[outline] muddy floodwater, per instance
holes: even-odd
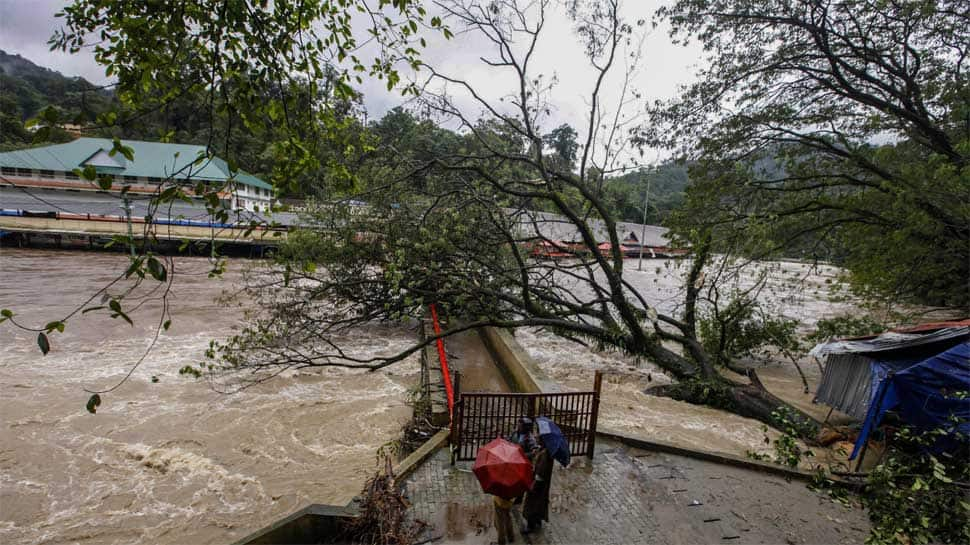
[[[589,390],[596,370],[605,371],[599,424],[603,427],[638,436],[676,443],[683,446],[744,456],[749,451],[767,454],[773,450],[764,441],[765,433],[760,422],[718,410],[645,394],[651,386],[670,383],[672,379],[650,361],[637,359],[620,353],[596,351],[556,336],[544,330],[532,328],[517,331],[517,339],[545,372],[568,389]],[[842,270],[836,267],[793,262],[765,262],[752,264],[726,288],[748,289],[762,273],[766,275],[765,287],[758,294],[759,301],[769,312],[798,321],[801,333],[811,331],[819,319],[860,312],[859,307],[838,281]],[[650,305],[671,316],[679,316],[682,311],[684,277],[690,267],[690,260],[672,260],[650,259],[637,271],[637,260],[626,260],[624,275]],[[794,365],[776,358],[770,366],[757,365],[759,375],[769,390],[821,420],[825,418],[829,407],[812,403],[813,394],[806,394]],[[800,362],[813,393],[820,378],[819,366],[807,357]],[[584,294],[588,288],[575,280],[574,293]],[[768,429],[768,438],[773,439],[779,434]],[[843,417],[837,413],[832,417],[837,420]]]
[[[36,347],[36,334],[0,325],[0,543],[153,543],[164,544],[229,543],[311,502],[344,504],[357,493],[374,468],[378,448],[396,436],[411,412],[405,403],[407,391],[418,381],[419,365],[415,358],[378,373],[327,370],[294,372],[234,395],[217,394],[204,382],[179,376],[180,367],[199,361],[210,340],[225,338],[241,320],[241,308],[218,305],[214,297],[238,283],[241,268],[254,262],[232,261],[223,281],[207,279],[208,261],[198,258],[178,258],[172,301],[173,324],[128,382],[104,398],[96,416],[85,412],[86,388],[99,390],[116,384],[148,347],[158,315],[158,303],[149,303],[132,314],[134,326],[93,313],[70,322],[65,332],[51,335],[51,351],[45,358]],[[0,249],[0,307],[12,309],[21,323],[36,326],[61,317],[112,278],[127,261],[118,254]],[[347,337],[347,344],[363,352],[390,353],[414,339],[414,331],[374,327]]]
[[[200,361],[210,340],[227,338],[244,320],[245,300],[226,306],[219,295],[238,289],[243,268],[254,266],[254,261],[231,261],[223,280],[206,278],[210,265],[205,258],[177,258],[170,301],[173,324],[126,383],[105,396],[96,416],[85,411],[86,389],[104,389],[119,383],[151,343],[161,306],[144,287],[136,293],[149,299],[132,314],[134,326],[97,312],[70,320],[65,332],[51,334],[51,353],[42,357],[34,334],[0,323],[0,543],[229,543],[309,503],[347,503],[376,468],[377,449],[396,437],[410,414],[406,394],[420,380],[417,356],[377,373],[325,369],[290,372],[234,395],[218,394],[206,382],[179,376],[179,368]],[[766,452],[760,423],[715,410],[645,395],[644,388],[671,380],[653,364],[613,353],[595,352],[540,330],[519,330],[517,339],[552,377],[568,388],[589,389],[595,369],[606,369],[601,426],[699,448],[742,454],[748,449]],[[128,260],[120,254],[0,249],[0,307],[13,310],[19,323],[36,327],[63,317],[123,270]],[[797,264],[764,264],[771,276],[763,295],[766,305],[800,321],[806,330],[820,317],[854,311],[854,304],[834,287],[838,270]],[[641,273],[629,265],[625,275],[650,303],[675,315],[687,262],[651,260]],[[395,353],[416,338],[414,330],[376,326],[349,333],[341,344],[358,355]],[[455,363],[481,389],[503,389],[483,351],[471,349],[478,337],[467,333],[446,343]],[[811,411],[815,410],[791,366],[776,366],[762,371],[764,382],[777,393]],[[813,386],[819,374],[814,364],[803,365]]]

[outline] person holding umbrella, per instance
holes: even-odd
[[[532,465],[519,446],[504,439],[498,438],[480,448],[472,469],[484,492],[492,495],[495,509],[495,523],[498,534],[498,544],[503,545],[514,540],[514,536],[511,515],[512,499],[521,495],[533,486],[533,470]]]
[[[522,449],[527,457],[531,460],[537,448],[533,433],[533,422],[530,418],[522,417],[519,422],[516,431],[507,439],[511,442],[519,445]]]
[[[537,420],[540,446],[534,458],[533,486],[526,495],[523,512],[527,525],[522,534],[527,534],[536,530],[540,529],[543,521],[548,522],[549,500],[553,463],[553,459],[559,462],[565,467],[570,463],[570,455],[568,443],[557,425],[547,418],[539,417]]]

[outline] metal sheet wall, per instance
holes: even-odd
[[[872,359],[858,354],[844,353],[842,354],[830,354],[827,359],[823,375],[816,393],[815,401],[825,403],[861,421],[865,418],[871,397],[872,389]]]

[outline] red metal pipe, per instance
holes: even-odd
[[[444,347],[443,339],[439,337],[436,342],[447,398],[450,419],[453,419],[454,407],[454,393],[450,373],[448,367],[446,353]],[[429,306],[432,318],[434,331],[436,336],[441,336],[441,330],[435,304],[431,303]]]

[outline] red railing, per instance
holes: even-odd
[[[435,336],[439,336],[436,342],[444,384],[446,392],[450,420],[454,419],[454,392],[447,361],[447,356],[444,347],[443,339],[439,337],[442,334],[435,303],[429,304]]]

